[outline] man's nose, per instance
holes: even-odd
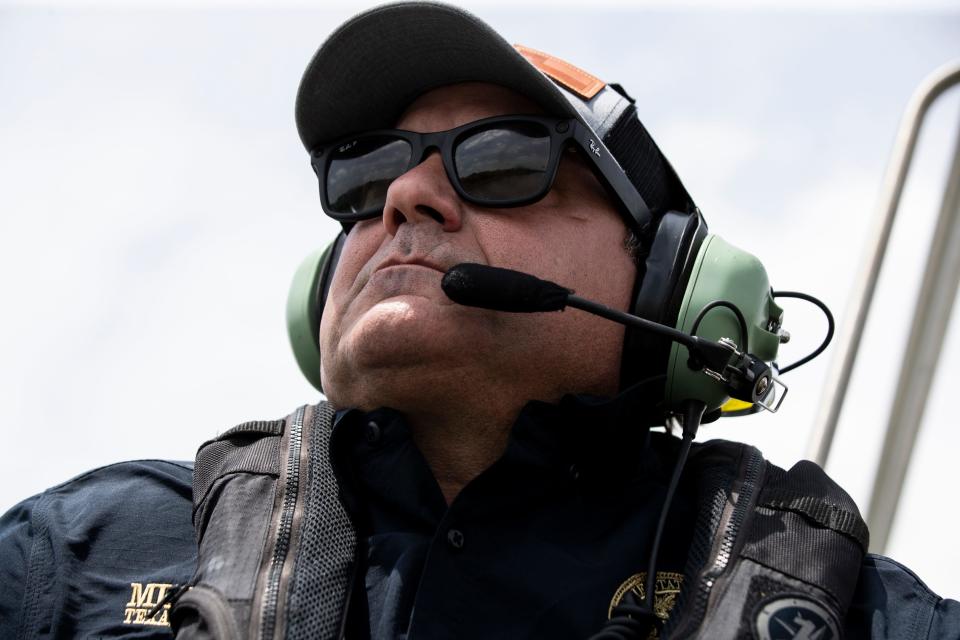
[[[436,150],[432,150],[424,161],[394,180],[388,188],[383,212],[383,222],[388,233],[394,236],[402,223],[410,223],[429,222],[439,224],[444,232],[454,232],[462,227],[463,204],[449,180],[444,169],[440,153]]]

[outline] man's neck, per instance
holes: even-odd
[[[515,421],[529,401],[558,402],[571,385],[536,384],[537,379],[527,371],[510,378],[470,368],[456,370],[448,367],[439,372],[426,369],[398,373],[388,369],[380,376],[367,375],[341,381],[338,387],[350,392],[341,396],[332,389],[329,398],[337,407],[351,407],[366,411],[388,406],[404,415],[414,441],[430,468],[449,505],[466,485],[497,461],[504,453]],[[580,392],[604,395],[614,385],[598,383]],[[602,382],[608,379],[603,376],[596,376]],[[518,379],[527,384],[517,384]]]
[[[506,448],[511,428],[521,407],[502,408],[500,412],[490,411],[495,407],[487,406],[485,411],[462,411],[455,414],[428,411],[420,412],[404,412],[415,443],[428,464],[449,506],[464,487],[500,458]]]

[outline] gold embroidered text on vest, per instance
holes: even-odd
[[[169,626],[169,602],[151,618],[146,617],[151,609],[166,596],[167,592],[173,585],[169,583],[131,583],[131,596],[126,605],[123,622],[125,624],[131,624],[155,626]]]
[[[677,601],[684,579],[682,574],[675,572],[665,572],[657,571],[654,590],[654,614],[663,621],[667,620]],[[623,582],[614,594],[608,609],[608,618],[612,617],[614,608],[625,600],[637,604],[643,601],[645,597],[645,589],[646,573],[642,572],[633,575]],[[647,640],[654,640],[660,638],[657,630],[653,628]]]

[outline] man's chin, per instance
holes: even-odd
[[[465,348],[465,334],[471,334],[455,306],[438,306],[436,302],[419,296],[405,295],[381,301],[368,310],[343,333],[336,348],[339,356],[354,367],[367,370],[383,368],[400,369],[432,362],[439,366],[459,359]]]
[[[362,333],[350,336],[338,344],[335,353],[324,359],[325,376],[324,388],[328,393],[328,398],[338,406],[371,409],[386,406],[402,409],[410,393],[417,393],[422,401],[425,391],[435,391],[438,381],[450,376],[449,371],[456,369],[465,347],[452,340],[426,336],[416,332],[392,337],[382,333],[366,338]]]
[[[455,316],[458,310],[452,305],[431,296],[422,295],[418,293],[403,293],[380,299],[361,312],[352,322],[348,319],[344,337],[376,344],[379,349],[395,341],[414,338],[419,334],[439,334],[456,326]]]
[[[336,387],[342,391],[352,388],[371,386],[379,389],[402,377],[426,384],[440,380],[461,369],[479,353],[494,354],[499,353],[497,334],[503,331],[503,319],[494,312],[464,307],[430,297],[413,294],[402,294],[379,300],[365,309],[356,305],[340,318],[326,317],[324,321],[336,323],[339,330],[327,336],[322,348],[325,372],[325,389]]]

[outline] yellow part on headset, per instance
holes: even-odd
[[[728,401],[721,406],[722,417],[730,417],[740,415],[750,414],[754,412],[754,404],[740,400],[731,397]]]

